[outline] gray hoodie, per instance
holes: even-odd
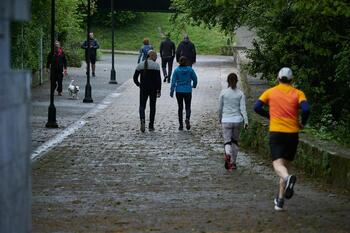
[[[231,88],[227,88],[223,90],[222,90],[220,94],[219,111],[219,116],[220,122],[225,123],[238,123],[244,121],[245,124],[248,124],[248,119],[246,109],[245,101],[245,97],[242,91],[237,88],[233,89]]]

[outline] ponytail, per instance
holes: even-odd
[[[228,86],[229,87],[232,89],[236,89],[237,85],[238,79],[237,75],[234,73],[230,73],[227,78]]]
[[[144,68],[143,72],[144,76],[146,75],[146,71],[148,68],[148,62],[149,56],[148,54],[144,62]]]

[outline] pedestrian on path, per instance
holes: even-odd
[[[156,101],[161,95],[161,80],[160,67],[158,63],[156,63],[157,55],[156,51],[150,50],[147,57],[144,62],[139,63],[135,71],[133,78],[134,82],[140,89],[140,98],[139,113],[141,125],[140,128],[141,132],[145,132],[145,112],[146,104],[149,97],[150,100],[150,110],[149,131],[154,131],[154,124],[156,109]],[[138,77],[140,76],[140,82]]]
[[[277,196],[274,200],[275,210],[283,210],[284,198],[289,199],[293,196],[293,189],[296,182],[296,177],[289,174],[290,169],[296,153],[298,142],[298,133],[300,129],[303,129],[308,119],[310,108],[304,93],[291,85],[293,77],[292,71],[290,68],[284,67],[278,72],[278,85],[267,90],[260,96],[254,107],[255,112],[264,117],[269,118],[269,129],[270,133],[269,137],[269,141],[274,170],[279,177],[279,191]],[[299,121],[299,106],[302,110],[301,121]],[[264,104],[268,106],[269,110],[267,111],[263,108]]]
[[[154,49],[153,48],[151,44],[150,46],[150,42],[148,38],[144,38],[143,42],[143,46],[140,48],[139,52],[138,63],[142,62],[140,61],[145,61],[146,57],[147,59],[148,53],[149,51]]]
[[[164,77],[164,82],[166,82],[170,83],[172,71],[173,63],[175,55],[175,44],[174,42],[170,40],[170,34],[168,33],[167,32],[165,40],[161,42],[160,47],[160,54],[162,62],[162,69]],[[168,70],[167,72],[166,66],[168,66]]]
[[[51,68],[50,70],[51,74],[50,75],[50,79],[53,79],[53,85],[51,85],[51,86],[53,93],[56,89],[57,86],[57,91],[59,96],[62,96],[62,86],[63,76],[68,74],[67,73],[67,62],[66,57],[62,49],[59,41],[55,41],[54,52],[55,53],[50,52],[48,55],[47,60],[47,68]]]
[[[188,36],[189,35],[185,35],[183,41],[178,45],[176,53],[176,60],[178,63],[181,56],[182,56],[186,57],[188,62],[188,66],[192,66],[196,61],[196,51],[195,46],[190,40]]]
[[[99,49],[99,45],[97,41],[97,40],[94,39],[94,35],[93,32],[90,32],[89,35],[89,41],[84,41],[81,47],[81,48],[85,49],[85,57],[87,65],[90,63],[91,64],[92,76],[95,77],[95,65],[96,61],[97,49]],[[87,71],[88,73],[88,70]]]
[[[173,97],[175,90],[176,94],[176,97],[178,105],[178,110],[179,130],[183,130],[183,103],[185,102],[186,119],[185,122],[187,131],[191,128],[190,122],[191,110],[192,88],[196,88],[197,84],[197,78],[196,74],[192,68],[192,67],[188,65],[188,61],[186,57],[182,56],[179,60],[179,65],[174,71],[172,80],[171,85],[170,96]]]
[[[245,97],[243,92],[237,88],[238,76],[234,73],[230,73],[227,78],[228,88],[221,91],[219,101],[219,120],[222,126],[224,140],[225,158],[225,168],[230,171],[237,168],[236,164],[236,160],[239,148],[238,145],[241,128],[243,122],[245,130],[248,126],[248,119],[246,110]]]

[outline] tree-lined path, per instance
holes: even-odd
[[[192,131],[178,132],[176,100],[169,97],[169,84],[163,84],[161,97],[158,101],[155,128],[155,132],[140,133],[138,113],[139,91],[131,79],[117,89],[115,98],[107,108],[93,116],[85,118],[86,124],[45,155],[36,165],[32,172],[33,191],[32,202],[33,232],[200,232],[350,232],[349,218],[350,204],[348,197],[330,195],[326,192],[316,191],[309,183],[301,181],[297,183],[295,197],[286,203],[287,212],[274,212],[272,201],[275,193],[272,187],[276,187],[277,179],[271,175],[270,167],[254,165],[251,156],[241,153],[238,159],[238,170],[230,174],[223,168],[223,151],[221,141],[221,132],[217,121],[217,108],[218,96],[228,72],[233,72],[231,57],[207,56],[200,56],[195,67],[199,79],[198,88],[194,90],[192,106]],[[135,64],[130,64],[130,73],[124,75],[132,75]]]

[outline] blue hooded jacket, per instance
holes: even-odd
[[[174,91],[182,93],[191,93],[192,91],[192,87],[196,89],[197,83],[197,77],[192,67],[188,66],[180,66],[175,69],[175,70],[173,74],[171,86],[171,90],[170,95],[173,96],[174,92]],[[192,85],[191,81],[192,82],[194,83]]]

